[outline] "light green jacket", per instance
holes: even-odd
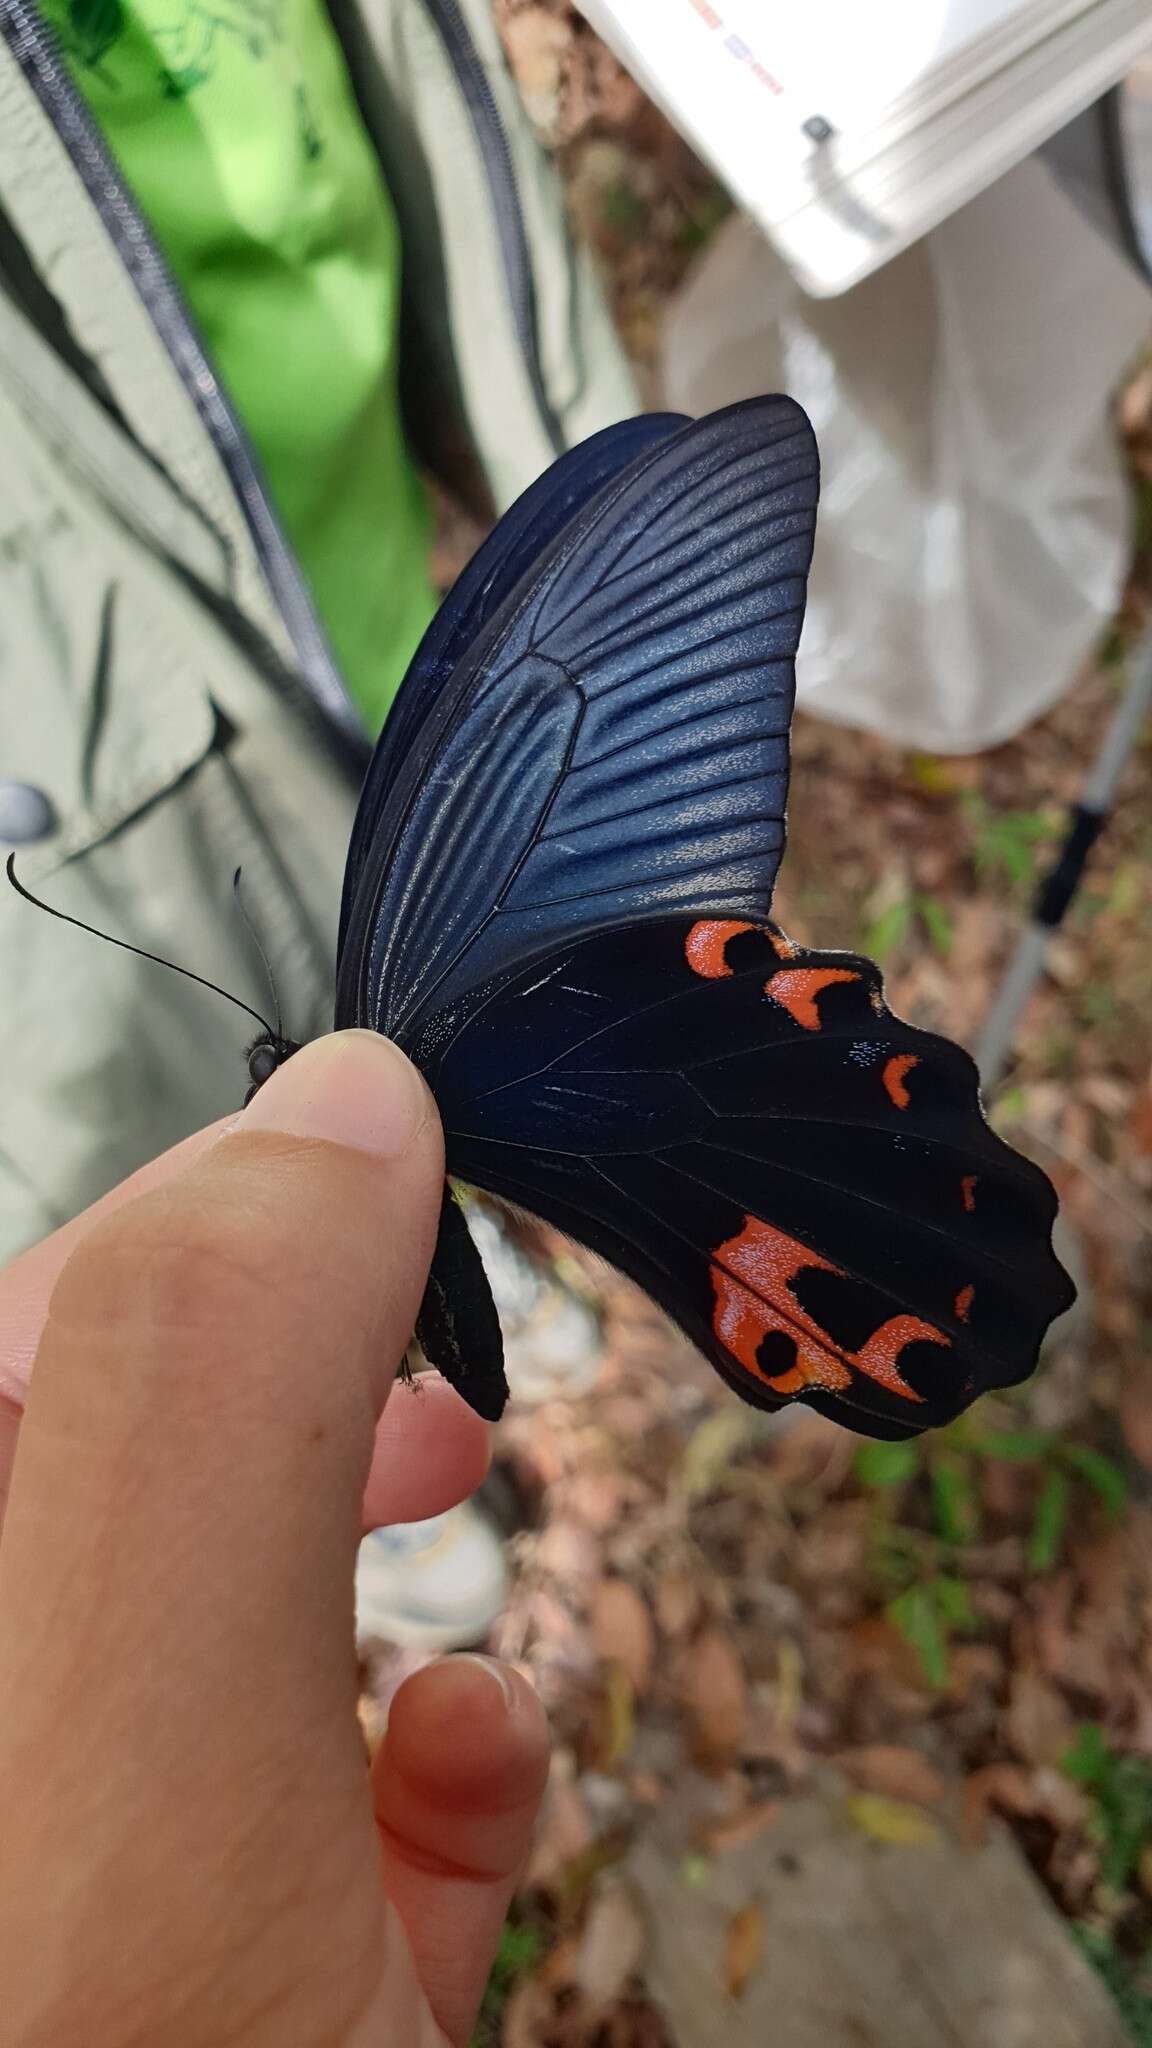
[[[233,903],[232,872],[241,866],[246,908],[269,955],[289,1034],[303,1038],[330,1027],[336,922],[345,848],[367,745],[245,441],[156,250],[57,60],[31,0],[0,0],[0,855],[15,842],[20,875],[57,906],[210,977],[265,1011],[269,1000],[258,956]],[[400,216],[405,250],[407,392],[413,436],[442,467],[469,461],[501,509],[565,446],[635,409],[635,396],[586,262],[568,240],[556,180],[531,138],[499,51],[486,0],[334,0],[334,14]],[[50,1230],[157,1151],[241,1101],[246,1020],[210,993],[35,912],[0,885],[0,1260]]]

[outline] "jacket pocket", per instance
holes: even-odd
[[[335,923],[350,801],[305,728],[246,663],[242,650],[176,581],[119,565],[60,499],[60,510],[26,504],[19,523],[0,528],[0,833],[3,829],[3,784],[40,795],[47,827],[15,848],[18,873],[47,903],[125,943],[111,946],[35,911],[0,882],[0,1073],[0,1262],[187,1133],[239,1107],[246,1083],[244,1051],[260,1024],[220,996],[123,948],[138,947],[205,977],[271,1021],[275,1005],[249,922],[270,960],[289,1034],[304,1039],[330,1024]],[[242,869],[243,916],[232,886]]]

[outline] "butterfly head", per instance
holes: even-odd
[[[247,1063],[250,1085],[245,1096],[245,1107],[272,1074],[300,1049],[299,1044],[271,1030],[266,1030],[254,1039],[247,1051]]]

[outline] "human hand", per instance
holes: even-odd
[[[547,1773],[546,1729],[536,1697],[517,1674],[468,1657],[446,1658],[411,1677],[395,1696],[384,1741],[369,1773],[357,1724],[351,1589],[362,1522],[429,1516],[472,1490],[487,1460],[483,1427],[446,1387],[430,1381],[384,1405],[414,1320],[436,1232],[443,1168],[438,1120],[423,1081],[386,1040],[357,1031],[309,1045],[274,1075],[240,1117],[190,1140],[0,1276],[0,1383],[11,1395],[37,1357],[25,1415],[3,1404],[0,1479],[18,1447],[0,1543],[0,2048],[441,2048],[465,2044]]]

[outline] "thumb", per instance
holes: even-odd
[[[85,1236],[57,1283],[33,1378],[0,1551],[0,1791],[6,1972],[9,2037],[40,2036],[46,1940],[57,2001],[83,1980],[85,2012],[52,2014],[88,2038],[169,2038],[164,1998],[177,1999],[189,2041],[189,2003],[208,1995],[233,2036],[257,2042],[287,1980],[302,2040],[315,1994],[319,2037],[341,2039],[340,2020],[372,2005],[385,1948],[378,1848],[354,1712],[353,1567],[375,1423],[412,1328],[435,1238],[444,1166],[438,1120],[425,1083],[397,1050],[373,1033],[346,1033],[311,1044],[277,1072],[233,1125],[183,1173],[114,1213]],[[117,1999],[130,1985],[131,2013],[105,2012],[99,2001],[111,1921]]]

